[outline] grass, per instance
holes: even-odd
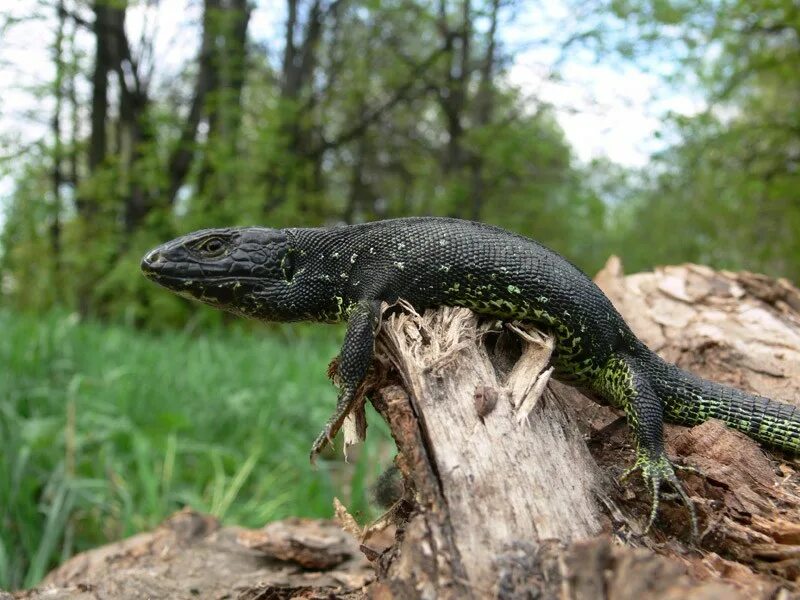
[[[184,505],[215,515],[225,522],[254,527],[285,516],[332,516],[331,501],[335,494],[366,520],[370,509],[364,489],[392,459],[383,424],[371,428],[368,443],[354,465],[329,456],[315,471],[307,462],[310,443],[334,407],[335,391],[325,377],[326,364],[337,352],[341,332],[333,328],[301,326],[255,331],[221,329],[199,335],[176,332],[148,334],[124,327],[79,322],[74,316],[62,314],[32,316],[0,311],[0,560],[0,590],[34,586],[51,568],[77,552],[153,527]],[[380,421],[371,413],[370,425]]]

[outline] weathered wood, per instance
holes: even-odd
[[[37,589],[14,593],[13,598],[21,600],[142,600],[160,598],[175,600],[190,600],[198,598],[227,598],[240,600],[306,598],[363,599],[362,587],[373,579],[372,569],[359,551],[357,543],[333,522],[308,519],[289,519],[272,523],[263,529],[249,530],[237,527],[221,527],[217,519],[185,509],[172,516],[155,530],[75,556],[49,574]],[[0,598],[11,597],[0,592]]]
[[[776,280],[750,273],[717,272],[701,265],[674,266],[624,277],[619,261],[612,258],[595,279],[625,316],[638,336],[665,358],[701,376],[790,403],[799,404],[800,385],[800,291],[785,280]],[[686,476],[687,488],[697,504],[705,525],[704,549],[746,564],[753,572],[777,575],[794,582],[800,575],[800,537],[796,534],[800,523],[800,477],[797,460],[766,451],[748,437],[712,420],[691,429],[671,425],[666,428],[668,452],[702,471],[702,476]],[[685,522],[679,507],[667,505],[659,524],[668,535],[682,535],[681,523]],[[622,430],[606,440],[605,447],[621,443]],[[619,454],[597,451],[596,456],[614,457]]]
[[[598,498],[607,498],[603,480],[575,422],[556,395],[542,394],[552,345],[552,339],[535,332],[512,333],[493,323],[482,323],[467,309],[445,308],[421,316],[410,312],[392,314],[382,326],[377,347],[378,358],[390,362],[404,387],[387,388],[377,406],[388,420],[421,509],[406,529],[405,536],[385,575],[399,598],[415,591],[426,597],[485,597],[495,595],[509,569],[508,554],[550,538],[569,542],[598,534],[603,520]]]

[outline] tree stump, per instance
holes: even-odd
[[[382,326],[377,345],[378,358],[388,364],[403,384],[385,387],[375,405],[389,423],[401,456],[401,469],[409,480],[419,509],[404,529],[403,551],[393,560],[386,561],[386,576],[396,597],[448,598],[489,597],[504,586],[528,585],[527,555],[542,541],[555,539],[569,542],[594,536],[601,531],[603,517],[598,500],[608,498],[607,485],[588,450],[577,424],[557,394],[545,393],[549,373],[548,364],[553,345],[552,338],[533,330],[510,331],[500,323],[481,322],[467,309],[446,307],[421,316],[411,312],[393,313]]]

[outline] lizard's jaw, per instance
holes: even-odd
[[[253,278],[240,279],[235,277],[205,279],[188,276],[169,274],[145,266],[143,260],[142,271],[147,278],[178,295],[191,300],[196,301],[243,316],[254,316],[245,308],[250,304],[247,300],[248,294],[256,286],[257,280]]]

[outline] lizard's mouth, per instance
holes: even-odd
[[[154,282],[185,298],[196,300],[222,308],[238,306],[242,298],[249,286],[243,286],[240,278],[234,277],[215,278],[205,279],[189,276],[180,276],[168,275],[157,272],[145,272],[146,276]]]
[[[162,286],[175,290],[179,289],[188,283],[194,282],[192,278],[172,273],[166,273],[162,270],[155,269],[148,266],[143,262],[141,266],[141,271],[146,278]]]
[[[229,310],[239,310],[237,308],[248,291],[258,287],[258,283],[264,283],[260,278],[248,276],[214,275],[203,275],[198,273],[182,272],[180,265],[162,258],[156,250],[147,254],[142,261],[141,270],[145,277],[157,284],[170,290],[180,296]]]
[[[194,275],[189,275],[167,274],[162,272],[150,271],[146,271],[142,269],[144,275],[149,279],[162,285],[174,287],[179,286],[188,286],[196,283],[209,287],[227,286],[247,283],[256,284],[265,281],[261,278],[244,276],[234,276],[206,277]]]

